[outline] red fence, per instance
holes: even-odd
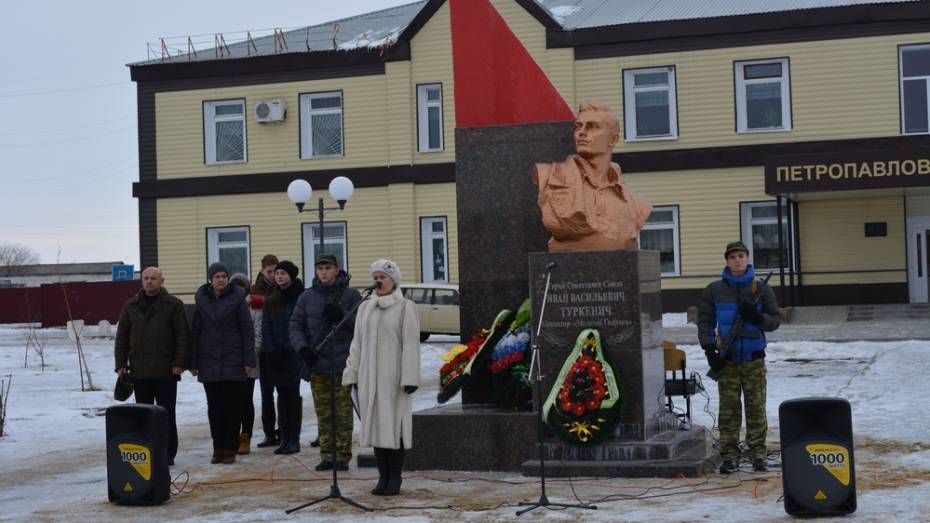
[[[64,326],[69,319],[67,309],[70,304],[72,319],[82,319],[88,324],[95,324],[104,319],[114,323],[118,320],[122,305],[141,288],[141,282],[138,280],[109,282],[84,282],[57,284],[45,284],[38,288],[22,288],[0,289],[0,324],[9,323],[41,322],[43,327]],[[65,293],[67,293],[68,303],[66,306]]]

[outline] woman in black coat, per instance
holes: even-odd
[[[209,282],[198,289],[195,295],[195,306],[192,324],[192,348],[190,370],[204,386],[208,405],[208,415],[214,451],[211,463],[234,463],[239,447],[239,430],[241,422],[241,389],[249,371],[256,365],[253,325],[243,289],[229,285],[229,270],[221,263],[213,263],[208,269]]]
[[[298,299],[304,291],[303,283],[298,277],[299,269],[290,261],[285,260],[278,263],[274,272],[275,284],[266,300],[262,316],[262,338],[266,348],[266,374],[277,391],[278,401],[278,421],[280,437],[280,445],[273,453],[278,454],[291,454],[300,452],[299,440],[302,421],[302,399],[299,394],[299,372],[302,366],[302,361],[290,342],[288,327]]]

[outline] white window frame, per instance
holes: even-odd
[[[623,71],[624,99],[624,111],[625,141],[670,140],[678,139],[677,94],[677,87],[676,70],[674,66],[637,69],[627,69]],[[669,100],[669,135],[651,135],[639,136],[637,131],[636,118],[636,92],[667,91]],[[669,80],[668,84],[663,86],[651,86],[635,87],[635,75],[640,74],[658,73],[667,71]]]
[[[654,206],[652,212],[661,211],[672,211],[672,222],[658,222],[650,223],[647,221],[642,230],[658,230],[667,229],[672,230],[673,234],[674,264],[674,272],[662,272],[661,276],[665,277],[670,276],[680,276],[681,272],[680,259],[681,259],[680,244],[679,208],[676,204],[671,206]]]
[[[923,49],[930,49],[930,44],[918,44],[914,45],[899,46],[899,75],[900,109],[900,122],[901,134],[912,135],[930,134],[930,75],[904,77],[904,52],[908,50]],[[905,79],[910,80],[924,80],[927,99],[928,113],[928,129],[925,131],[907,132],[905,125],[905,106],[904,83]]]
[[[440,152],[444,150],[444,121],[442,91],[442,83],[434,83],[417,85],[418,130],[418,152]],[[429,133],[430,129],[429,124],[428,112],[430,108],[438,108],[440,117],[438,133],[439,137],[439,146],[435,148],[429,148]],[[428,92],[434,89],[438,89],[439,95],[439,99],[435,101],[428,100]]]
[[[448,283],[450,279],[448,220],[446,216],[437,216],[433,217],[420,217],[420,224],[421,250],[421,279],[423,283]],[[431,241],[437,238],[442,238],[444,242],[445,277],[445,279],[436,279],[432,278],[434,255]],[[441,235],[432,231],[432,224],[440,221],[444,225],[442,234]]]
[[[775,59],[766,59],[734,62],[736,93],[737,133],[743,133],[784,132],[792,130],[790,82],[789,58],[777,58]],[[771,83],[780,82],[782,121],[782,127],[760,128],[752,129],[748,128],[748,116],[746,90],[748,85],[764,83]],[[780,78],[771,77],[748,80],[744,78],[744,66],[771,64],[780,64],[782,68],[782,74]]]
[[[246,99],[230,99],[226,100],[205,101],[203,102],[204,162],[208,165],[216,165],[242,163],[246,163],[248,158],[247,143],[247,132]],[[216,123],[221,121],[241,121],[243,126],[243,158],[240,160],[216,161]],[[216,107],[225,105],[240,105],[242,109],[241,115],[230,115],[216,116],[215,111]]]
[[[344,96],[342,91],[327,91],[325,92],[304,93],[300,95],[299,102],[301,136],[300,151],[301,159],[336,158],[345,156],[345,130],[344,107]],[[327,114],[338,114],[340,119],[340,150],[339,154],[313,155],[312,115],[325,115]],[[330,98],[339,96],[339,108],[312,109],[311,100],[321,98]]]
[[[315,275],[315,270],[310,268],[315,266],[316,253],[316,249],[319,244],[319,240],[314,231],[319,228],[319,222],[305,222],[301,224],[301,235],[303,246],[304,266],[307,273],[305,279],[305,286],[309,288]],[[342,263],[340,267],[348,272],[348,227],[346,221],[327,221],[322,225],[327,226],[340,226],[344,229],[342,238],[324,237],[324,247],[336,244],[341,244]],[[313,277],[309,274],[313,271]]]
[[[771,217],[757,218],[752,218],[752,208],[761,207],[776,207],[777,200],[767,200],[765,201],[740,202],[741,240],[749,250],[749,259],[756,272],[762,274],[779,271],[779,268],[760,268],[756,266],[754,255],[754,243],[752,239],[752,225],[776,224],[778,222],[777,215]],[[787,234],[783,238],[786,247],[789,264],[785,267],[785,271],[794,271],[795,265],[794,238],[794,232],[790,226],[794,221],[788,216],[793,212],[792,206],[788,200],[782,199],[784,210],[782,217]]]
[[[246,276],[251,275],[251,254],[250,241],[251,239],[249,226],[228,226],[226,227],[213,227],[207,228],[207,266],[220,261],[220,250],[226,248],[232,249],[239,248],[244,248],[246,251]],[[245,241],[229,242],[219,242],[219,234],[230,232],[245,232],[246,236]],[[230,277],[234,274],[229,274]]]

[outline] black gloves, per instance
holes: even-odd
[[[318,351],[312,346],[309,345],[300,350],[299,354],[301,358],[307,367],[313,367],[318,360]]]
[[[344,312],[337,304],[329,303],[324,306],[322,313],[324,318],[328,321],[333,325],[341,321],[344,316]]]
[[[408,386],[404,386],[404,392],[408,394],[411,394],[415,392],[418,388],[417,386],[407,385]]]
[[[754,305],[749,300],[745,300],[739,305],[738,312],[740,316],[744,321],[748,321],[759,325],[763,320],[763,315],[757,311]]]
[[[713,370],[718,372],[724,368],[724,361],[720,359],[719,353],[715,345],[711,344],[703,344],[702,346],[710,368]]]

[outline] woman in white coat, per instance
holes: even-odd
[[[344,386],[356,385],[361,420],[360,445],[374,447],[379,473],[379,482],[371,494],[380,495],[395,495],[399,493],[404,453],[412,444],[412,395],[420,385],[419,323],[416,305],[404,297],[400,289],[401,271],[395,263],[389,260],[380,259],[371,264],[370,273],[374,281],[380,283],[373,297],[363,302],[357,313],[354,336],[342,380]]]

